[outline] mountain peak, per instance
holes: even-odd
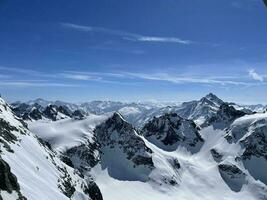
[[[221,99],[214,94],[212,93],[207,94],[204,98],[203,96],[202,100],[208,100],[219,105],[219,106],[224,103]]]
[[[207,94],[205,97],[208,99],[219,99],[215,94],[211,93]]]
[[[122,115],[118,112],[114,112],[111,118],[113,120],[117,122],[120,122],[125,121]]]

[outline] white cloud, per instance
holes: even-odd
[[[80,31],[93,32],[99,32],[108,34],[122,37],[122,39],[133,41],[145,42],[162,43],[176,43],[180,44],[187,45],[194,43],[193,41],[188,40],[184,40],[177,37],[164,37],[148,36],[137,34],[119,30],[109,29],[101,27],[97,27],[87,26],[69,23],[61,23],[61,27],[62,26],[66,28],[72,29]]]
[[[138,41],[151,42],[158,42],[173,43],[187,44],[191,44],[192,42],[193,41],[186,40],[182,40],[178,38],[170,37],[155,37],[144,36],[137,38]]]
[[[60,75],[64,78],[76,80],[80,80],[84,81],[91,80],[101,80],[101,77],[95,77],[83,74],[62,74]]]
[[[248,72],[250,77],[255,80],[258,81],[263,82],[264,80],[263,76],[259,75],[255,70],[256,69],[250,69]]]
[[[143,74],[145,73],[124,73],[127,74],[129,76],[146,80],[166,81],[169,82],[174,83],[178,83],[182,84],[189,83],[208,84],[212,84],[229,85],[240,85],[247,86],[251,85],[251,83],[241,82],[243,81],[224,80],[208,78],[195,77],[185,76],[178,76],[172,75],[165,73]]]

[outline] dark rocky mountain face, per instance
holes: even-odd
[[[242,111],[237,110],[232,106],[227,103],[222,103],[219,108],[218,111],[203,124],[203,127],[212,125],[216,128],[223,128],[221,129],[228,127],[234,120],[243,116],[247,114],[246,113]]]
[[[57,111],[57,106],[53,105],[48,105],[43,112],[43,113],[45,117],[54,121],[58,120],[57,119],[58,109]]]
[[[13,104],[12,109],[15,114],[19,117],[20,117],[24,120],[35,120],[35,121],[43,119],[49,119],[53,121],[55,121],[66,118],[70,117],[77,120],[82,119],[87,115],[80,110],[76,110],[72,112],[67,106],[63,105],[59,105],[59,106],[52,104],[50,104],[44,107],[36,103],[31,104],[31,105],[23,103],[15,103],[17,104]]]
[[[72,118],[75,119],[80,120],[84,119],[86,115],[80,110],[75,110],[71,115]]]
[[[23,117],[23,119],[28,119],[26,118],[37,120],[41,120],[43,118],[43,114],[41,113],[39,109],[34,107],[28,114],[24,114]]]
[[[100,146],[100,155],[103,168],[108,168],[110,174],[115,177],[119,179],[129,179],[145,181],[148,179],[149,174],[154,167],[151,154],[153,153],[151,149],[147,147],[145,143],[142,138],[138,135],[136,131],[132,125],[125,121],[119,113],[114,113],[114,115],[105,122],[101,124],[95,128],[95,135],[98,142]],[[114,168],[118,168],[128,174],[127,177],[121,177],[120,172]],[[112,158],[111,154],[118,157]]]
[[[199,133],[199,129],[193,121],[182,118],[175,113],[170,113],[164,115],[160,117],[156,117],[145,125],[141,132],[144,137],[157,146],[166,150],[171,151],[176,150],[180,146],[184,147],[193,152],[198,151],[202,145],[204,141]]]
[[[22,103],[15,103],[17,104],[13,104],[12,107],[13,112],[16,113],[17,116],[20,117],[21,117],[30,111],[30,106],[28,104]]]
[[[65,106],[59,106],[57,109],[58,112],[62,113],[67,116],[71,117],[71,110],[67,109],[69,108]]]
[[[88,171],[97,164],[100,160],[99,150],[100,150],[99,146],[97,142],[95,142],[95,138],[92,138],[93,141],[88,141],[78,146],[73,147],[64,152],[64,156],[62,158],[63,161],[70,166],[75,167],[73,168],[79,169],[82,173],[86,173]]]
[[[28,199],[26,198],[22,195],[20,190],[20,186],[17,180],[17,178],[11,171],[9,164],[2,159],[0,155],[0,190],[6,191],[11,194],[14,190],[18,195],[18,200],[24,200]],[[1,196],[0,194],[0,199],[3,200]]]
[[[263,176],[262,175],[264,169],[267,169],[267,121],[266,117],[262,118],[259,114],[254,114],[256,115],[247,116],[240,118],[231,125],[225,137],[230,143],[239,143],[243,149],[242,153],[239,159],[242,160],[245,167],[255,178],[260,180],[267,185],[267,175]],[[264,113],[260,115],[265,115]],[[256,168],[257,165],[257,170]]]
[[[225,182],[231,189],[232,190],[236,192],[239,192],[244,184],[246,184],[246,174],[239,168],[235,165],[231,164],[219,164],[218,167],[220,173]]]

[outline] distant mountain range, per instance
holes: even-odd
[[[127,121],[131,122],[134,126],[139,127],[143,126],[145,122],[146,122],[155,116],[159,116],[168,112],[175,112],[183,117],[195,120],[197,124],[202,124],[206,119],[205,118],[216,113],[223,101],[213,94],[211,93],[204,97],[197,101],[197,100],[181,103],[168,102],[160,103],[153,102],[139,103],[128,103],[108,101],[95,101],[76,104],[59,101],[47,101],[42,99],[38,99],[26,102],[25,103],[17,102],[11,104],[15,113],[24,119],[35,120],[41,118],[47,118],[55,121],[58,118],[67,118],[74,114],[74,116],[77,115],[81,118],[90,114],[98,114],[96,115],[118,112],[122,114]],[[247,113],[256,112],[264,112],[267,108],[267,106],[260,105],[240,105],[233,103],[227,103],[236,109]],[[50,113],[54,111],[54,116]],[[46,113],[42,113],[45,111],[46,109]]]

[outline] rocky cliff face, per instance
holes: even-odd
[[[144,137],[149,141],[163,149],[169,151],[175,150],[179,147],[184,147],[192,152],[197,152],[202,145],[204,141],[199,133],[199,128],[193,121],[182,118],[175,113],[171,113],[158,117],[156,117],[145,125],[141,132]]]
[[[236,120],[230,127],[225,137],[228,141],[232,143],[234,142],[240,144],[243,149],[241,156],[242,162],[243,160],[244,165],[248,170],[255,178],[260,180],[266,184],[267,182],[267,176],[263,169],[267,169],[267,116],[266,112],[261,114],[247,115]]]
[[[227,103],[222,103],[219,108],[217,112],[215,114],[205,121],[205,123],[201,126],[208,126],[212,125],[216,128],[220,128],[222,129],[228,127],[234,120],[243,116],[247,114],[246,113],[242,111],[237,110],[232,106]]]
[[[151,154],[153,153],[151,149],[147,147],[145,143],[141,137],[137,133],[133,126],[124,120],[122,116],[118,113],[114,113],[114,115],[105,122],[95,128],[95,135],[97,140],[100,145],[100,155],[102,163],[102,167],[107,167],[111,174],[119,179],[136,179],[144,181],[148,179],[148,175],[154,167]],[[125,172],[124,177],[121,177],[119,169]],[[114,168],[119,167],[116,169]]]

